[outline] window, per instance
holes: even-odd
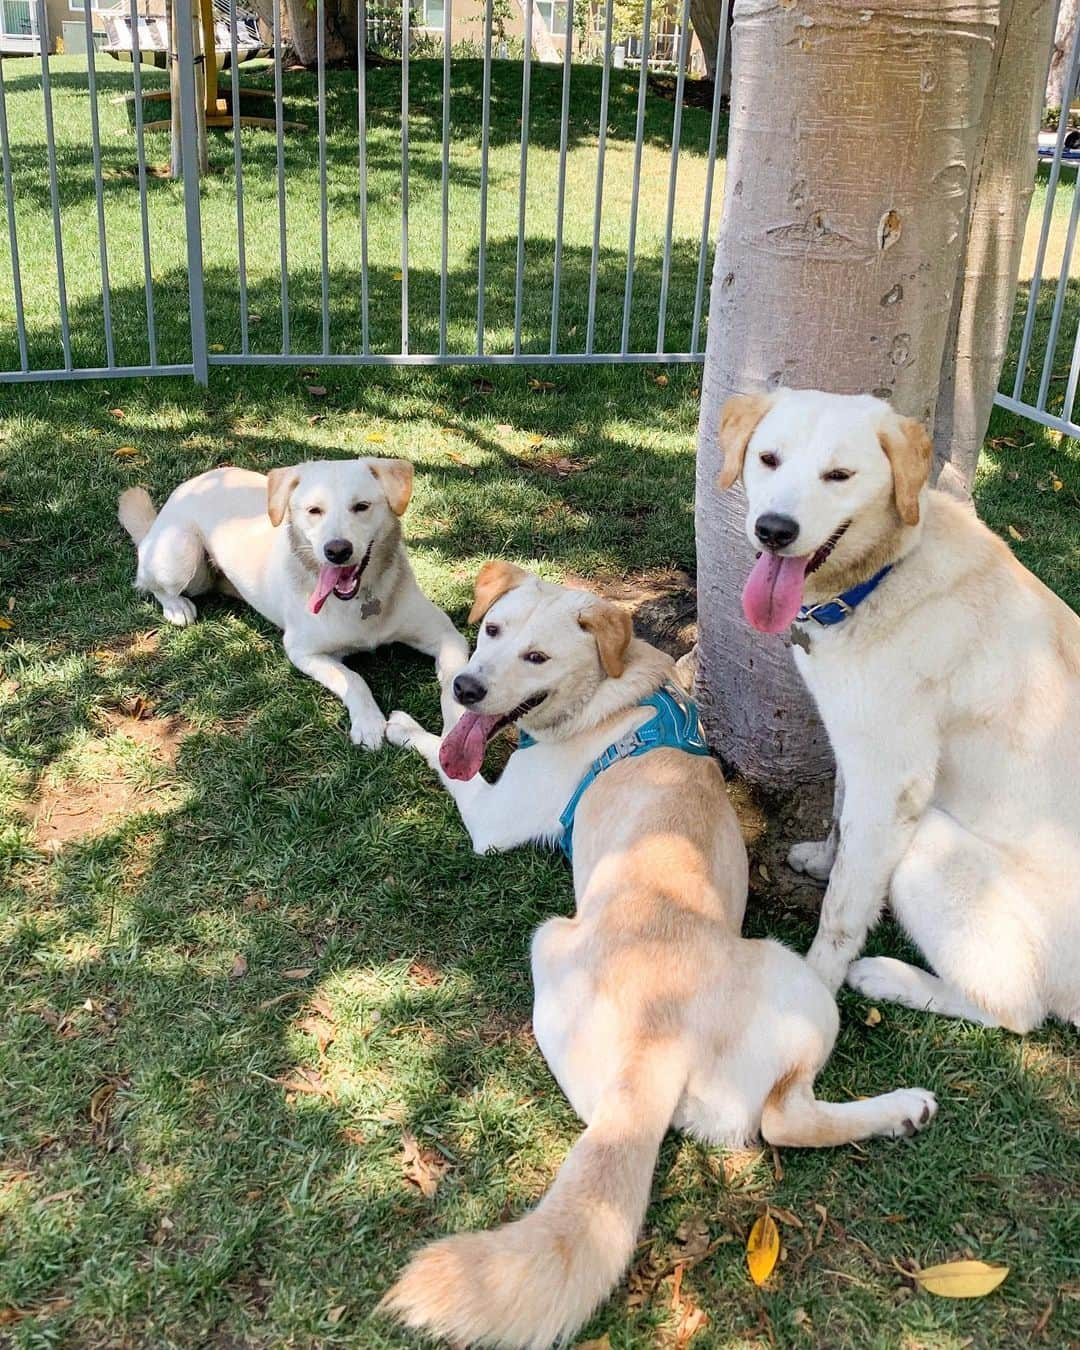
[[[553,36],[565,36],[567,32],[567,6],[564,0],[535,0],[536,8],[546,23]]]
[[[421,9],[421,27],[441,30],[444,26],[445,5],[444,0],[422,0]]]

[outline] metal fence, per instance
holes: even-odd
[[[35,319],[28,315],[25,243],[29,237],[40,261],[43,230],[23,227],[21,175],[31,175],[26,156],[14,153],[8,115],[9,87],[29,63],[0,63],[0,140],[10,256],[12,356],[0,382],[189,372],[204,384],[212,366],[683,362],[702,359],[706,280],[719,194],[714,192],[720,109],[719,80],[706,109],[695,109],[695,146],[688,157],[683,131],[690,0],[681,2],[682,60],[666,99],[651,95],[648,65],[612,78],[613,2],[605,0],[603,65],[592,67],[597,105],[570,118],[571,91],[582,72],[567,41],[560,65],[537,75],[532,50],[533,4],[525,6],[524,60],[500,63],[494,55],[493,0],[483,10],[482,57],[468,67],[470,165],[461,168],[457,76],[463,65],[452,53],[453,0],[444,0],[442,64],[410,62],[412,30],[406,20],[392,83],[367,58],[366,10],[361,5],[355,83],[328,89],[323,0],[315,1],[318,48],[307,131],[289,132],[280,0],[273,7],[272,113],[259,133],[246,133],[237,49],[235,0],[230,5],[231,87],[221,120],[232,151],[227,172],[219,137],[211,175],[199,178],[200,108],[215,105],[196,93],[202,61],[191,0],[175,0],[181,184],[158,182],[147,156],[148,127],[135,0],[129,0],[135,45],[130,77],[138,209],[119,222],[113,209],[116,149],[103,138],[99,115],[104,57],[93,48],[90,7],[86,7],[89,162],[80,165],[58,141],[50,56],[43,50],[34,63],[40,88],[55,306],[39,297]],[[87,359],[72,325],[68,253],[76,246],[86,253],[88,231],[96,231],[100,316],[98,359]],[[137,254],[143,265],[138,310],[115,276],[118,257],[130,272]],[[393,178],[388,168],[388,90],[398,96]],[[217,260],[227,235],[236,269],[225,277],[204,246],[212,240]],[[317,173],[298,202],[292,175],[317,161]],[[570,135],[574,134],[574,219],[567,222]],[[76,179],[90,186],[76,223],[69,198]],[[162,268],[162,235],[175,265],[177,230],[185,243],[180,267]],[[641,49],[654,41],[651,0],[645,0]],[[174,319],[179,302],[188,314],[183,350],[178,350]],[[396,237],[394,292],[388,290],[387,251]],[[451,234],[459,245],[463,229],[471,256],[451,258]],[[723,67],[727,22],[721,22],[717,69]],[[427,214],[413,212],[418,174]],[[574,0],[567,0],[567,29],[574,32]],[[519,108],[521,133],[505,144]],[[643,163],[648,162],[648,200],[642,201]],[[393,198],[398,221],[390,228],[386,203]],[[516,223],[509,224],[511,193],[517,193]],[[467,293],[472,317],[465,323],[460,300]],[[618,102],[626,134],[615,135]],[[273,235],[273,286],[266,259]],[[34,0],[43,32],[45,0]],[[222,196],[229,197],[229,219],[221,220]],[[692,183],[679,170],[693,158]],[[57,360],[41,359],[55,340]]]

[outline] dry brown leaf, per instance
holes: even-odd
[[[763,1285],[773,1271],[779,1256],[780,1248],[780,1240],[778,1227],[767,1209],[755,1222],[750,1231],[746,1246],[746,1256],[748,1269],[754,1283],[759,1286]]]
[[[144,721],[152,717],[155,710],[154,703],[142,695],[134,695],[121,700],[121,710],[136,720]]]
[[[656,385],[663,388],[669,384],[669,376],[665,373],[662,372],[651,377]]]
[[[601,1337],[579,1342],[574,1348],[574,1350],[611,1350],[610,1334],[605,1332]]]
[[[287,1077],[276,1079],[286,1090],[286,1094],[296,1093],[319,1096],[334,1101],[335,1095],[332,1089],[326,1082],[318,1071],[307,1066],[296,1066]]]
[[[346,1311],[346,1305],[339,1305],[329,1309],[326,1315],[326,1320],[332,1325],[337,1325],[342,1319]]]
[[[315,967],[297,967],[287,969],[281,972],[282,977],[289,980],[302,980],[311,976],[314,973]]]
[[[691,1264],[702,1258],[709,1248],[711,1237],[709,1226],[702,1214],[695,1214],[680,1223],[675,1233],[675,1257],[681,1264]]]
[[[325,1055],[326,1049],[335,1041],[336,1031],[330,1022],[319,1016],[307,1016],[299,1024],[300,1030],[312,1036],[316,1041],[321,1056]]]
[[[689,1342],[708,1322],[708,1317],[705,1311],[700,1307],[691,1305],[685,1305],[675,1333],[675,1350],[683,1350]]]
[[[352,1145],[359,1147],[366,1145],[367,1141],[366,1135],[361,1131],[354,1127],[345,1127],[341,1132],[341,1136],[344,1141]]]
[[[246,975],[248,971],[248,963],[246,958],[241,954],[237,954],[234,960],[229,976],[232,979],[239,979]]]
[[[545,392],[554,390],[556,386],[553,382],[534,377],[530,377],[527,382],[529,389],[538,392]]]
[[[263,1011],[268,1009],[288,999],[298,997],[301,991],[295,990],[290,990],[277,996],[261,1001],[258,1006],[258,1010]]]
[[[427,1199],[434,1196],[443,1177],[449,1169],[449,1163],[433,1149],[422,1147],[414,1134],[410,1131],[403,1131],[402,1136],[402,1169],[406,1180],[416,1186]]]
[[[478,393],[486,395],[494,392],[494,386],[492,382],[484,377],[473,378],[471,382],[473,387]]]
[[[122,459],[132,457],[138,454],[138,449],[133,445],[125,445],[117,448],[113,451],[114,457]]]
[[[1010,524],[1007,526],[1010,537],[1017,541],[1021,542],[1025,540],[1025,536],[1014,526]]]
[[[925,1269],[906,1272],[923,1289],[938,1296],[957,1299],[977,1298],[987,1295],[999,1286],[1010,1272],[1007,1266],[992,1265],[978,1260],[959,1260],[933,1266]]]
[[[0,631],[6,631],[11,630],[14,626],[13,621],[5,616],[0,616]]]
[[[785,1224],[801,1230],[804,1226],[801,1220],[790,1210],[770,1204],[769,1211],[776,1219]]]
[[[114,408],[110,410],[110,415],[117,420],[124,420],[126,415],[123,409],[119,408]]]
[[[326,397],[327,390],[325,386],[312,384],[306,386],[306,390],[311,397]]]

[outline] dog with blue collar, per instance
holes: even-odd
[[[907,1088],[865,1100],[831,1103],[817,1100],[812,1086],[837,1037],[838,1015],[831,993],[803,960],[778,943],[741,937],[748,873],[746,850],[719,766],[704,744],[693,703],[674,684],[671,658],[635,637],[625,611],[586,592],[556,586],[507,563],[488,563],[477,576],[471,621],[481,624],[476,649],[452,685],[462,715],[438,738],[400,712],[389,718],[387,738],[419,752],[451,793],[477,853],[535,843],[560,844],[573,860],[575,916],[549,918],[532,938],[533,1032],[554,1076],[587,1126],[537,1209],[501,1229],[449,1237],[420,1250],[380,1305],[385,1312],[453,1343],[535,1347],[568,1340],[613,1288],[631,1259],[646,1208],[660,1142],[670,1125],[718,1146],[743,1147],[758,1136],[775,1145],[827,1147],[870,1136],[914,1134],[937,1110],[931,1093]],[[480,773],[488,741],[513,724],[520,741],[497,782]]]

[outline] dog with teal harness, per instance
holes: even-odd
[[[560,822],[563,828],[560,845],[568,860],[573,860],[573,829],[575,813],[583,795],[601,773],[622,760],[636,757],[656,749],[669,748],[696,755],[707,755],[711,753],[702,732],[696,703],[671,684],[666,684],[652,695],[641,700],[638,706],[654,708],[654,715],[641,726],[607,747],[592,763],[560,815]],[[518,750],[531,748],[537,743],[526,731],[520,730]]]

